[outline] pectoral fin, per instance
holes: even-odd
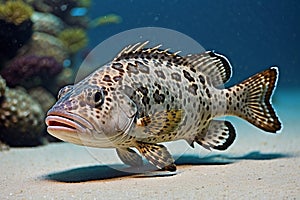
[[[173,158],[165,146],[158,144],[153,144],[138,142],[136,147],[139,151],[148,161],[159,169],[161,169],[171,171],[176,171],[176,165],[174,164],[174,160]]]
[[[136,124],[138,128],[142,129],[142,132],[151,136],[156,136],[161,135],[165,133],[169,133],[173,131],[177,128],[183,117],[183,110],[168,110],[170,111],[164,110],[166,111],[159,111],[153,114],[137,119],[137,123]]]
[[[119,157],[122,161],[125,164],[136,167],[144,165],[143,164],[142,157],[139,155],[133,150],[129,148],[117,148],[116,151]]]
[[[233,126],[229,121],[215,120],[211,120],[211,121],[207,130],[207,131],[198,134],[195,138],[195,142],[196,142],[200,145],[209,150],[212,148],[218,150],[225,150],[234,142],[236,135],[235,130]]]

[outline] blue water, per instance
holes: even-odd
[[[298,87],[300,84],[299,76],[300,68],[300,3],[296,0],[268,0],[259,1],[249,0],[217,0],[213,1],[209,0],[153,0],[149,1],[143,0],[111,0],[107,1],[93,1],[93,5],[90,14],[92,18],[112,13],[120,15],[123,20],[121,24],[113,24],[100,27],[89,31],[90,39],[90,43],[89,47],[92,48],[104,40],[117,33],[134,28],[152,26],[168,28],[184,33],[199,42],[202,46],[208,50],[214,50],[227,56],[231,62],[234,70],[231,84],[237,83],[255,73],[275,65],[279,66],[280,70],[279,88],[292,87]]]

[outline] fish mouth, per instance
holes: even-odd
[[[47,126],[47,131],[52,135],[56,137],[61,134],[72,133],[82,133],[86,132],[86,128],[91,130],[94,128],[91,123],[82,117],[78,115],[63,111],[54,111],[50,110],[47,114],[47,116],[45,120],[45,122]]]

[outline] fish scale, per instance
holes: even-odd
[[[161,143],[184,139],[192,148],[196,143],[207,149],[224,150],[231,146],[237,136],[233,125],[229,121],[213,119],[217,117],[231,115],[243,118],[255,126],[265,131],[274,133],[279,132],[282,126],[270,101],[278,78],[278,67],[272,67],[247,79],[241,83],[227,89],[223,86],[230,78],[232,73],[230,64],[226,57],[211,51],[184,56],[177,55],[179,52],[171,53],[169,49],[163,50],[160,45],[152,48],[145,48],[147,42],[126,46],[112,61],[98,69],[86,78],[72,86],[66,86],[60,90],[56,104],[48,111],[46,121],[48,133],[65,141],[77,144],[102,148],[116,148],[120,159],[127,165],[139,166],[143,164],[141,156],[145,157],[148,161],[159,169],[173,171],[177,169],[174,160],[166,147]],[[133,148],[138,149],[138,153]]]

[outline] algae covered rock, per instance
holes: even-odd
[[[0,140],[7,144],[11,146],[32,146],[41,144],[41,139],[43,134],[44,128],[44,113],[41,107],[35,100],[31,98],[25,90],[20,88],[15,89],[11,89],[6,87],[5,95],[0,98]],[[0,76],[0,80],[2,79]]]
[[[5,93],[6,87],[6,83],[4,79],[0,76],[0,100],[2,96],[3,97]]]
[[[0,19],[4,20],[9,23],[12,23],[16,25],[19,25],[30,18],[33,12],[33,8],[29,5],[21,1],[7,1],[5,4],[1,5],[0,6]]]
[[[68,49],[70,53],[75,53],[87,45],[88,41],[88,38],[85,30],[80,28],[70,28],[63,30],[58,36],[59,38],[64,44]]]
[[[38,88],[33,88],[29,90],[29,92],[30,96],[38,102],[41,106],[45,114],[52,106],[53,106],[56,101],[56,98],[48,91],[42,87],[36,87]]]
[[[42,85],[49,85],[48,81],[52,80],[52,78],[59,74],[63,68],[62,64],[56,61],[54,57],[46,56],[42,56],[31,55],[27,56],[23,56],[17,57],[4,69],[0,72],[3,78],[5,78],[6,82],[9,87],[13,87],[19,85],[21,85],[26,88],[30,88]]]

